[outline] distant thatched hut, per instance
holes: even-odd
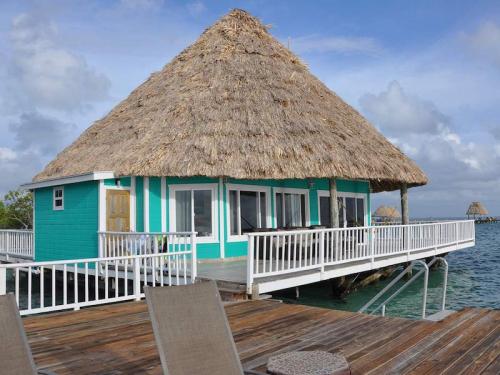
[[[399,211],[394,207],[392,207],[383,205],[378,207],[376,211],[373,213],[373,217],[383,221],[395,221],[399,219],[401,219],[401,215]]]
[[[103,118],[92,125],[72,144],[60,153],[28,186],[35,191],[36,259],[96,256],[97,246],[96,231],[197,231],[200,237],[199,256],[215,258],[240,256],[246,253],[245,233],[257,228],[302,227],[313,225],[367,225],[370,221],[370,193],[402,189],[406,198],[406,188],[426,184],[427,178],[416,165],[372,126],[368,121],[309,72],[299,58],[275,39],[261,22],[244,11],[234,10],[205,31],[195,43],[183,51],[159,72],[155,73]],[[338,195],[338,199],[330,206],[330,194]]]
[[[488,213],[488,212],[481,202],[472,202],[469,207],[466,213],[468,217],[473,216],[474,220],[478,215],[480,216],[489,214]]]

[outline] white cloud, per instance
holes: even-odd
[[[17,155],[15,151],[9,148],[5,147],[0,147],[0,163],[4,162],[8,162],[16,159]]]
[[[360,101],[363,112],[395,144],[409,156],[413,158],[429,177],[430,183],[427,187],[420,189],[415,198],[422,205],[417,208],[417,212],[426,211],[436,216],[458,211],[457,204],[465,205],[469,201],[490,195],[496,190],[500,192],[498,166],[500,162],[500,155],[497,144],[474,142],[465,142],[462,136],[455,130],[452,119],[441,112],[434,103],[407,93],[398,82],[393,82],[388,85],[386,90],[376,94],[364,94]],[[443,212],[437,212],[436,208],[449,200]],[[455,202],[449,199],[454,196]],[[381,201],[377,198],[376,203]]]
[[[498,24],[491,22],[483,22],[478,28],[478,29],[471,33],[462,33],[462,39],[472,52],[481,57],[487,58],[496,64],[500,64],[500,27]]]
[[[3,177],[0,180],[0,191],[4,192],[30,180],[55,154],[63,149],[70,141],[74,134],[75,126],[71,124],[63,122],[55,118],[44,115],[35,111],[34,112],[24,113],[20,115],[18,120],[10,124],[9,128],[14,137],[14,146],[10,148],[0,147],[0,175]]]
[[[57,42],[58,32],[54,24],[43,19],[29,14],[21,14],[13,19],[10,37],[12,54],[8,62],[7,73],[6,91],[3,95],[3,102],[11,112],[19,108],[45,108],[68,111],[81,109],[93,102],[107,99],[110,82],[104,75],[98,73],[88,65],[85,59],[59,46]]]
[[[360,103],[362,107],[370,116],[376,124],[383,125],[384,130],[390,133],[396,134],[405,133],[426,133],[435,134],[441,131],[448,121],[445,115],[438,111],[434,104],[428,101],[424,101],[417,97],[408,95],[397,81],[394,81],[389,84],[387,90],[377,95],[371,94],[366,94],[360,98]]]
[[[298,53],[308,53],[312,52],[319,53],[324,53],[331,52],[345,54],[366,54],[375,55],[381,53],[382,49],[375,39],[366,37],[325,36],[311,35],[290,39],[290,45],[291,49]]]
[[[25,150],[30,152],[39,154],[41,156],[53,155],[60,151],[67,144],[68,140],[75,130],[75,125],[63,122],[55,118],[44,115],[38,112],[29,112],[23,113],[19,116],[19,120],[10,124],[9,128],[14,137],[16,144],[16,149],[20,151]]]

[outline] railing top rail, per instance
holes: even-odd
[[[188,255],[192,254],[192,250],[186,250],[184,251],[164,252],[158,253],[113,257],[91,258],[48,261],[5,264],[0,264],[0,268],[32,267],[36,267],[58,265],[71,264],[71,265],[83,263],[90,263],[110,261],[130,260],[147,258],[154,257],[173,257],[181,255]]]
[[[134,235],[138,236],[139,235],[195,235],[198,233],[196,232],[129,232],[109,231],[98,231],[98,234],[102,234],[123,235],[130,235],[130,236]]]
[[[21,233],[32,234],[33,232],[33,230],[31,229],[0,229],[0,232],[6,233],[4,232]]]
[[[384,225],[376,225],[359,227],[335,228],[323,228],[309,229],[291,230],[283,229],[278,231],[256,232],[246,233],[246,235],[254,237],[259,236],[280,235],[289,235],[305,233],[310,233],[329,232],[349,230],[365,230],[385,228],[411,227],[424,226],[429,226],[447,224],[464,223],[469,222],[473,223],[475,220],[456,220],[452,221],[441,221],[430,223],[412,224]]]

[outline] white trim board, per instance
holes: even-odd
[[[70,176],[61,178],[47,180],[38,182],[22,184],[21,187],[25,189],[34,189],[68,184],[89,181],[101,180],[114,178],[114,172],[108,171],[102,171],[100,172],[94,172],[86,174]]]
[[[149,213],[150,209],[149,204],[150,200],[149,191],[149,177],[144,177],[143,180],[143,214],[144,232],[149,232],[150,230],[150,218]]]

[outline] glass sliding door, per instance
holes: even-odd
[[[216,206],[215,197],[216,187],[207,187],[196,185],[173,185],[170,189],[170,218],[172,225],[172,231],[179,232],[197,232],[197,236],[203,242],[209,242],[216,241],[217,234],[215,229],[216,217]]]
[[[298,193],[285,191],[279,192],[281,191],[276,192],[275,197],[276,212],[277,228],[303,227],[307,226],[307,215],[309,207],[308,206],[307,193],[297,192]]]
[[[361,194],[357,194],[347,195],[339,194],[338,199],[339,221],[339,227],[358,227],[365,226],[366,207],[365,206],[365,196]],[[329,227],[331,226],[330,213],[330,199],[329,194],[326,193],[320,194],[318,199],[319,215],[320,224]]]
[[[230,236],[240,236],[246,233],[251,232],[259,228],[265,228],[268,226],[267,213],[268,195],[264,188],[252,187],[254,188],[246,186],[231,185],[228,187],[229,195],[229,232]]]

